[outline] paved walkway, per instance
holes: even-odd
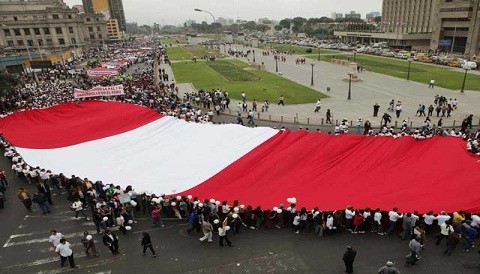
[[[376,101],[381,106],[380,115],[387,110],[388,104],[392,99],[403,101],[403,111],[399,119],[394,118],[399,124],[405,119],[412,121],[414,126],[422,125],[424,118],[414,117],[419,103],[425,104],[427,108],[432,103],[436,94],[442,95],[448,98],[457,98],[460,102],[458,111],[452,112],[452,117],[443,120],[445,126],[451,127],[455,120],[457,127],[468,114],[475,114],[474,124],[477,124],[480,113],[476,104],[480,99],[480,92],[468,91],[464,95],[459,92],[437,87],[431,89],[425,84],[365,71],[359,75],[362,82],[352,83],[352,99],[347,101],[348,85],[348,68],[329,63],[309,60],[314,66],[314,89],[320,92],[325,92],[329,86],[332,91],[326,95],[332,97],[323,100],[322,110],[320,114],[313,113],[316,104],[289,105],[282,107],[272,104],[269,113],[275,120],[282,116],[286,119],[291,120],[298,115],[298,120],[302,123],[306,123],[307,119],[311,122],[318,121],[325,116],[325,112],[327,108],[331,109],[334,119],[340,120],[344,118],[355,121],[359,116],[364,120],[369,120],[375,125],[380,124],[380,117],[373,118],[373,105]],[[305,65],[295,65],[294,61],[299,55],[287,56],[287,62],[278,62],[279,71],[283,77],[306,86],[310,86],[311,72],[310,62]],[[256,49],[256,63],[264,62],[266,70],[275,73],[275,62],[272,56],[263,56],[260,49]],[[238,45],[237,48],[245,50],[250,49]],[[435,117],[431,120],[435,123],[439,120]],[[238,58],[246,62],[248,58]]]

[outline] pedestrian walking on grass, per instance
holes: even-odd
[[[344,262],[346,268],[345,272],[348,273],[353,273],[353,264],[357,253],[351,246],[347,246],[346,249],[345,253],[343,255],[342,259]]]

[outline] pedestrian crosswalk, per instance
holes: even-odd
[[[98,249],[101,245],[101,236],[96,234],[96,228],[92,221],[88,221],[84,218],[75,218],[71,211],[66,211],[60,206],[53,206],[51,215],[43,216],[38,212],[31,212],[23,218],[22,222],[14,232],[8,238],[4,243],[0,243],[0,273],[34,273],[51,274],[68,272],[81,270],[82,273],[92,273],[107,274],[111,273],[110,265],[110,260],[105,257],[111,255],[107,253],[102,257],[89,257],[83,252],[84,248],[80,241],[84,231],[90,232],[94,237]],[[78,268],[71,270],[68,266],[61,268],[59,255],[54,252],[53,248],[49,242],[50,230],[55,229],[64,235],[68,242],[70,242],[74,253],[75,262]]]

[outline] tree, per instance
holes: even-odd
[[[244,22],[243,26],[245,29],[251,31],[256,30],[257,25],[256,24],[254,21],[249,21],[245,23]]]
[[[20,82],[17,78],[10,74],[2,70],[0,70],[0,96],[7,96],[16,86],[20,84]]]
[[[291,25],[291,19],[284,19],[280,21],[279,23],[280,27],[281,25],[283,29],[290,29]]]
[[[301,31],[303,29],[304,25],[307,21],[308,20],[302,17],[295,17],[292,21],[293,24],[292,31],[297,33]]]
[[[256,30],[262,32],[266,32],[271,29],[271,27],[265,24],[259,24],[258,26],[257,24]]]
[[[280,31],[284,28],[282,26],[278,25],[277,24],[274,28],[275,31]]]
[[[378,16],[374,18],[376,24],[377,23],[381,23],[382,21],[382,16]]]

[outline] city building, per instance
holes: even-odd
[[[331,14],[331,19],[335,20],[340,19],[344,18],[343,17],[343,14],[341,13],[335,13],[335,12]]]
[[[471,56],[478,55],[480,50],[480,0],[441,0],[437,5],[437,11],[432,21],[432,37],[430,43],[432,49],[439,49],[445,52],[459,53]]]
[[[361,19],[361,14],[354,12],[356,11],[352,11],[349,13],[344,15],[344,18],[353,19]]]
[[[127,29],[126,25],[126,21],[124,11],[122,0],[82,0],[83,2],[84,9],[86,13],[98,13],[102,14],[107,22],[109,40],[120,40],[124,38],[124,33]]]
[[[383,0],[382,7],[382,22],[376,31],[337,31],[333,33],[346,42],[354,42],[358,41],[367,44],[372,43],[387,42],[388,45],[406,49],[413,48],[419,50],[426,50],[430,49],[430,43],[432,28],[432,23],[435,9],[434,2],[438,0],[422,0],[418,1],[400,0]]]
[[[37,63],[46,63],[55,64],[80,56],[84,47],[89,47],[99,45],[106,35],[106,29],[105,22],[102,17],[92,14],[79,14],[77,9],[70,8],[60,0],[11,0],[7,1],[0,1],[0,53],[7,55],[25,54],[29,58],[23,63],[27,67],[32,67]]]
[[[84,5],[74,5],[71,7],[77,9],[79,14],[81,14],[85,13],[83,6]]]

